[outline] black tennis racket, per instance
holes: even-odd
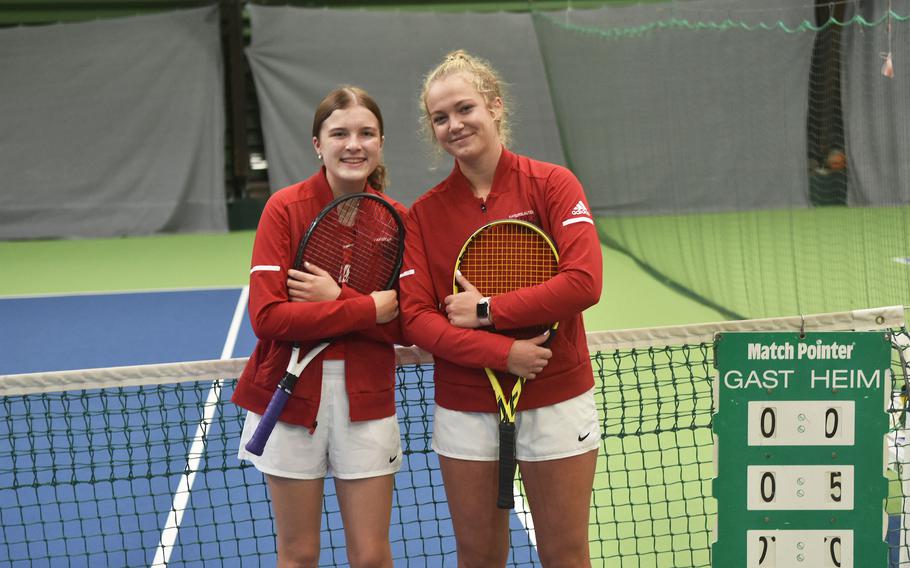
[[[554,243],[539,227],[527,222],[516,220],[498,220],[483,226],[467,239],[456,261],[455,271],[460,273],[485,297],[491,297],[515,290],[540,284],[556,275],[558,267],[558,254]],[[525,379],[519,376],[507,398],[493,369],[484,368],[494,392],[500,415],[499,436],[499,488],[497,507],[504,509],[514,509],[513,485],[516,467],[515,446],[515,418],[517,406]],[[528,339],[551,329],[551,338],[559,322],[548,325],[505,332],[497,331],[520,339]],[[453,287],[455,294],[462,291],[456,280]]]
[[[404,230],[401,218],[392,205],[378,196],[367,193],[356,193],[336,198],[323,209],[311,224],[299,243],[293,266],[299,271],[305,261],[334,275],[339,284],[344,284],[363,294],[390,289],[396,281],[401,267],[404,244]],[[333,341],[327,338],[321,341],[301,359],[299,342],[295,342],[287,369],[246,448],[252,454],[261,455],[269,437],[296,385],[301,373],[312,360]]]

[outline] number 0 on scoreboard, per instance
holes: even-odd
[[[849,446],[854,445],[855,425],[855,403],[851,399],[837,401],[776,401],[772,403],[765,401],[749,401],[748,406],[748,445],[753,446]]]
[[[848,530],[838,531],[810,530],[787,530],[771,531],[749,530],[747,534],[747,568],[855,568],[853,560],[853,532]]]

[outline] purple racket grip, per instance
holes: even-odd
[[[265,446],[286,404],[290,397],[290,393],[286,389],[279,385],[274,394],[253,435],[244,448],[254,455],[261,456]]]

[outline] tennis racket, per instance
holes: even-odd
[[[392,205],[378,196],[367,193],[355,193],[336,198],[322,210],[311,224],[299,243],[293,266],[299,271],[305,261],[334,275],[339,284],[344,284],[363,294],[390,289],[398,277],[402,261],[404,242],[404,230],[402,220]],[[301,359],[299,342],[294,343],[288,366],[253,435],[245,447],[252,454],[261,455],[266,443],[295,387],[300,375],[309,363],[331,343],[332,339],[323,339]]]
[[[552,240],[538,227],[528,222],[516,220],[498,220],[483,226],[470,236],[464,245],[456,261],[455,271],[461,273],[485,297],[492,297],[515,290],[540,284],[556,275],[558,266],[558,253]],[[484,368],[494,392],[500,413],[499,436],[499,484],[497,506],[503,509],[514,509],[513,485],[516,467],[515,448],[515,418],[517,406],[525,379],[518,377],[507,399],[496,374],[492,369]],[[497,332],[521,339],[528,339],[551,329],[551,338],[559,323],[530,328]],[[456,280],[452,285],[455,293],[462,291]]]

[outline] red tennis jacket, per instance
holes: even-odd
[[[251,261],[249,311],[252,327],[259,340],[237,384],[231,401],[248,410],[263,414],[288,364],[293,342],[300,341],[302,355],[324,338],[337,338],[334,344],[314,359],[303,372],[280,418],[283,422],[314,428],[320,401],[322,378],[322,362],[326,359],[344,359],[346,385],[352,422],[394,416],[395,343],[402,343],[399,319],[382,325],[376,325],[375,304],[370,296],[361,294],[344,285],[338,300],[327,302],[289,302],[286,283],[288,270],[292,265],[299,241],[312,221],[333,198],[324,168],[309,179],[282,189],[272,195],[265,206],[256,234]],[[379,195],[392,204],[401,215],[407,214],[404,207],[375,189],[368,187],[364,191]]]
[[[454,265],[464,242],[474,231],[490,221],[508,218],[521,219],[538,225],[555,241],[560,257],[558,275],[541,285],[496,296],[492,302],[492,317],[496,329],[514,329],[558,321],[559,327],[549,346],[554,353],[543,373],[525,383],[518,410],[547,406],[579,395],[593,387],[593,376],[581,312],[599,301],[602,284],[602,255],[597,232],[581,184],[567,168],[522,157],[503,149],[490,192],[485,201],[475,197],[457,162],[449,177],[417,200],[410,209],[407,219],[405,261],[399,281],[401,293],[401,316],[405,339],[432,353],[435,359],[435,402],[444,408],[462,411],[497,412],[496,400],[482,367],[495,369],[505,392],[509,392],[516,378],[506,372],[508,353],[514,339],[482,329],[462,329],[449,324],[443,299],[452,292]]]

